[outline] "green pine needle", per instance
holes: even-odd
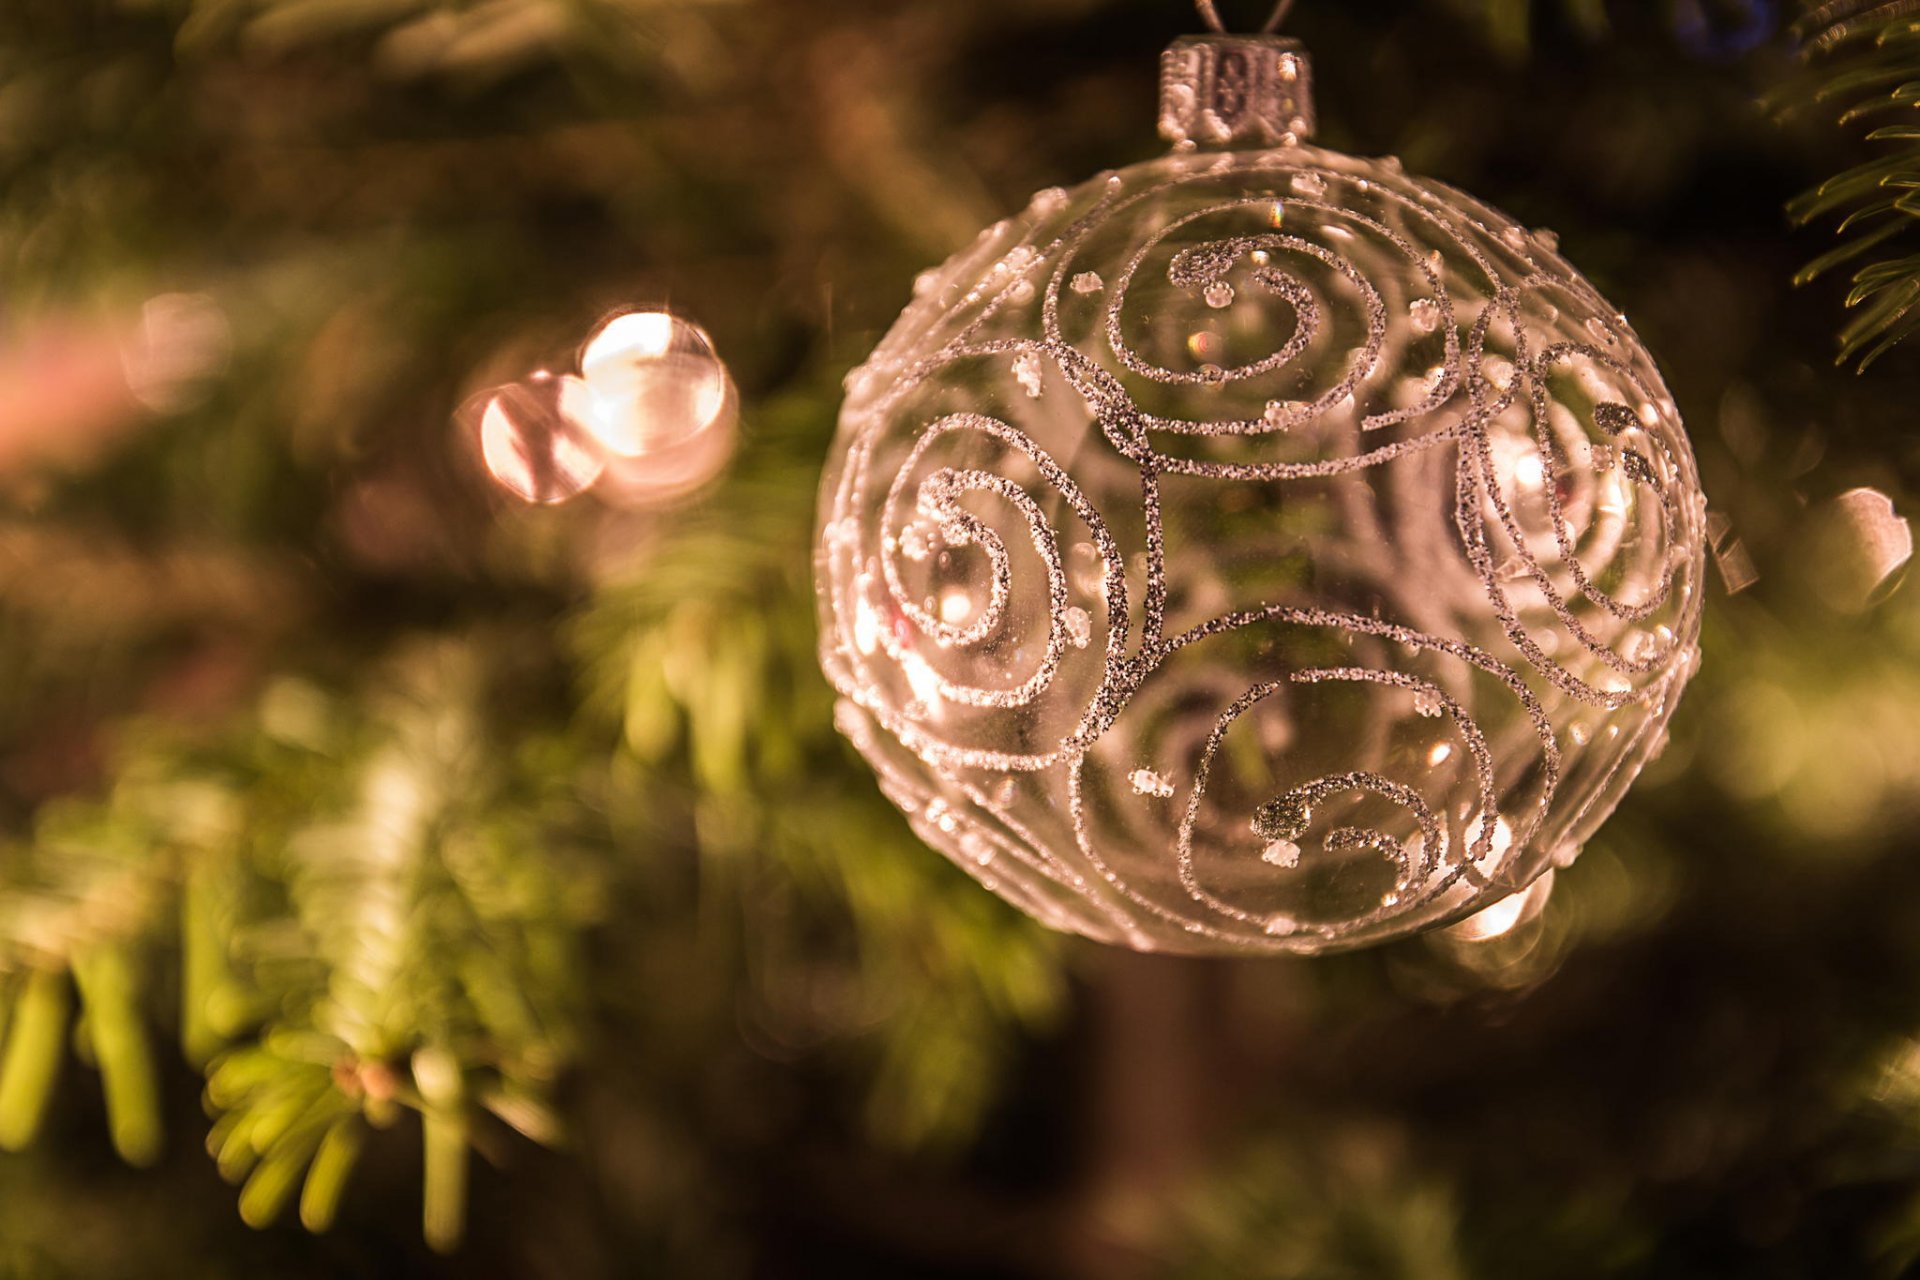
[[[36,969],[28,974],[15,1004],[4,1053],[0,1060],[0,1149],[19,1152],[31,1143],[42,1122],[63,1055],[71,1002],[66,974]]]
[[[1866,141],[1897,146],[1891,154],[1851,167],[1788,203],[1788,214],[1798,225],[1836,216],[1840,246],[1813,259],[1795,276],[1795,284],[1806,284],[1842,266],[1854,267],[1845,305],[1856,312],[1840,332],[1837,362],[1863,371],[1920,327],[1914,304],[1920,299],[1920,255],[1883,256],[1913,233],[1920,211],[1910,194],[1920,187],[1920,124],[1895,123],[1876,126],[1863,134]],[[1798,27],[1813,66],[1806,81],[1783,94],[1778,105],[1791,109],[1829,109],[1842,103],[1836,122],[1846,126],[1920,108],[1920,29],[1904,0],[1833,0],[1809,5]]]

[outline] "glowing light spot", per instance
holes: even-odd
[[[1600,484],[1599,491],[1598,509],[1603,513],[1612,516],[1623,516],[1629,513],[1631,504],[1622,473],[1617,470],[1608,474]]]
[[[1861,609],[1877,600],[1881,587],[1911,560],[1915,546],[1910,522],[1898,515],[1890,496],[1873,488],[1855,488],[1836,497],[1825,514],[1823,536],[1817,541],[1829,570],[1821,591],[1834,604],[1843,608]]]
[[[1550,870],[1526,888],[1499,901],[1453,926],[1447,932],[1452,936],[1466,942],[1487,942],[1508,935],[1522,924],[1537,917],[1544,908],[1552,890],[1554,873]]]
[[[575,416],[605,449],[624,458],[664,451],[731,419],[734,406],[733,382],[704,331],[692,323],[664,311],[641,311],[615,316],[591,336],[581,353],[581,378],[590,393],[583,398]]]
[[[869,601],[863,597],[857,600],[855,607],[853,633],[856,646],[863,655],[872,655],[878,648],[883,632],[878,614]]]
[[[548,506],[566,501],[592,485],[605,468],[604,458],[564,411],[570,388],[579,385],[576,379],[538,375],[527,383],[504,387],[493,393],[481,411],[479,429],[482,460],[493,481],[525,502]]]
[[[934,716],[943,704],[942,684],[938,675],[924,657],[915,652],[909,651],[901,655],[900,665],[916,701],[921,707],[925,716]]]
[[[609,321],[590,339],[581,356],[583,370],[589,371],[618,361],[658,359],[666,355],[674,345],[676,320],[669,312],[643,311],[620,315]]]
[[[1211,332],[1197,331],[1190,335],[1187,344],[1190,353],[1196,360],[1210,361],[1219,354],[1222,345],[1220,339]]]

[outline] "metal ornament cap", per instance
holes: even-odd
[[[1263,35],[1207,34],[1180,38],[1165,50],[1161,57],[1159,131],[1179,149],[1218,147],[1268,148],[1297,145],[1312,136],[1315,122],[1310,59],[1298,39]]]

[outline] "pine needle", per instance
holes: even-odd
[[[1855,266],[1844,305],[1856,312],[1839,334],[1837,362],[1863,371],[1920,327],[1920,255],[1898,253],[1920,215],[1911,193],[1920,188],[1920,124],[1881,124],[1863,133],[1864,141],[1897,146],[1890,154],[1853,166],[1788,203],[1788,213],[1797,225],[1836,216],[1840,246],[1816,257],[1794,277],[1803,285],[1843,265]],[[1790,109],[1830,108],[1843,103],[1836,122],[1844,127],[1920,106],[1920,0],[1833,0],[1808,6],[1795,31],[1805,43],[1811,70],[1807,83],[1783,96],[1782,104]]]

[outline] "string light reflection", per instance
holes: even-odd
[[[475,421],[482,462],[495,483],[521,500],[538,505],[560,504],[591,487],[609,504],[630,509],[655,504],[697,489],[722,471],[734,448],[737,398],[730,374],[701,327],[662,309],[625,312],[603,322],[581,348],[578,374],[538,371],[524,380],[483,394],[468,415]]]

